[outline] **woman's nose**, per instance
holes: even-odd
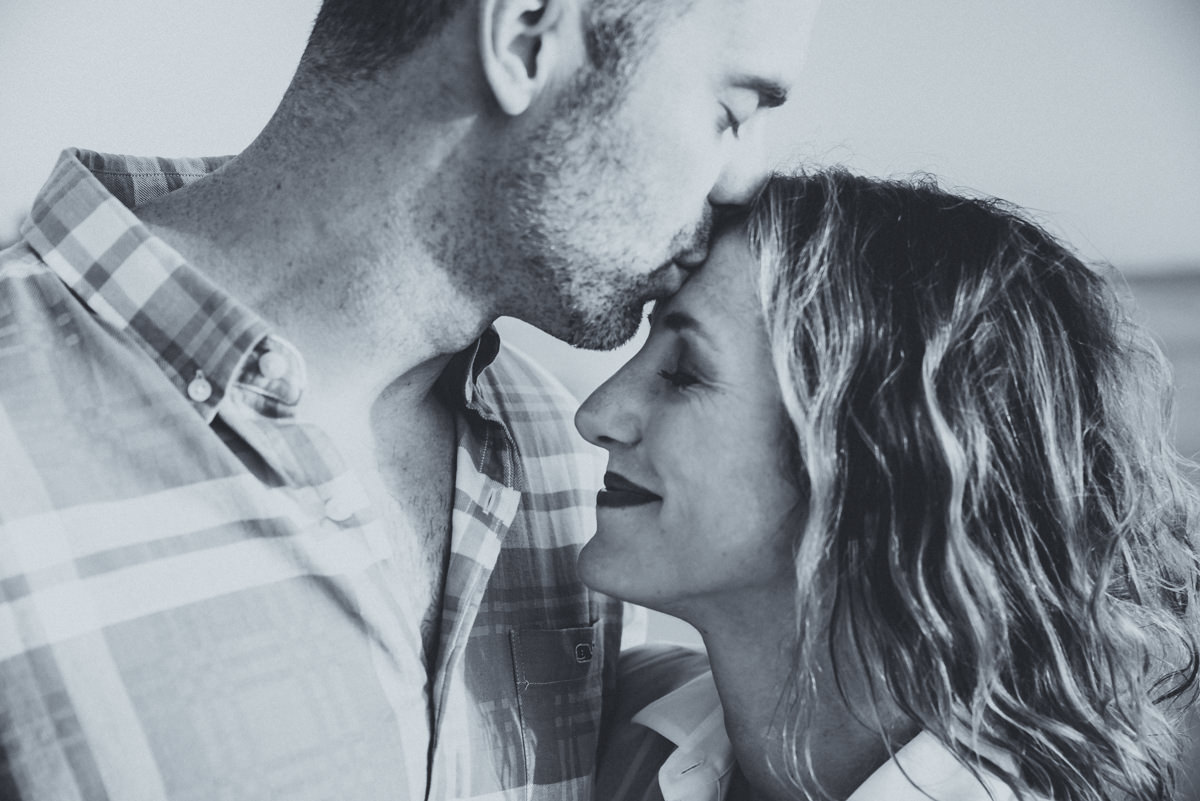
[[[632,389],[624,380],[626,371],[624,367],[585,399],[575,415],[575,425],[582,436],[590,443],[611,450],[616,446],[635,444],[640,438],[640,424]]]

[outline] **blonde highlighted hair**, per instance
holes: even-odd
[[[1156,344],[1125,314],[1113,285],[1024,216],[998,201],[954,196],[927,180],[881,181],[833,170],[810,175],[776,177],[767,185],[747,219],[775,366],[794,435],[791,460],[807,502],[806,518],[795,539],[799,647],[786,732],[795,757],[784,767],[797,783],[812,787],[804,711],[813,708],[816,664],[831,654],[842,671],[847,651],[872,682],[872,692],[928,730],[972,768],[995,772],[1021,794],[1065,799],[1168,799],[1180,741],[1174,709],[1194,693],[1197,669],[1197,493],[1168,437],[1170,372]]]

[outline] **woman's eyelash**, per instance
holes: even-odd
[[[658,375],[675,387],[680,388],[691,386],[698,383],[699,379],[693,374],[680,370],[670,370],[664,369],[658,371]]]

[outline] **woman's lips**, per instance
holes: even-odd
[[[610,471],[605,474],[604,481],[604,489],[597,494],[597,505],[601,507],[616,508],[646,504],[661,501],[661,496],[657,495],[616,473]]]

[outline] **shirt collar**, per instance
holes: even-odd
[[[285,414],[298,403],[306,382],[303,358],[286,340],[269,334],[269,327],[260,317],[215,285],[166,243],[151,234],[131,210],[215,171],[229,161],[229,157],[172,159],[115,155],[65,149],[24,224],[21,233],[52,271],[102,320],[129,336],[149,355],[206,420],[211,420],[234,380],[270,404],[274,414]],[[474,410],[488,420],[497,420],[492,401],[479,391],[479,375],[496,359],[500,346],[499,334],[491,327],[473,344],[455,356],[443,373],[442,386],[455,406]]]
[[[725,729],[721,704],[711,672],[706,672],[648,705],[633,717],[633,722],[648,727],[672,742],[677,748],[659,771],[660,786],[665,800],[719,801],[727,796],[734,762],[732,748]],[[877,769],[846,801],[1008,801],[1015,798],[1010,788],[996,777],[985,772],[979,781],[930,733],[922,732]]]
[[[978,779],[940,742],[930,732],[921,732],[876,770],[846,801],[979,801],[1010,801],[1015,798],[1010,788],[996,776],[982,771]]]
[[[734,763],[733,751],[724,724],[723,712],[711,672],[707,671],[645,707],[632,718],[633,722],[650,728],[673,743],[677,747],[658,772],[660,788],[665,801],[706,801],[724,798],[729,789]]]
[[[496,416],[491,409],[492,402],[481,390],[479,379],[484,370],[494,362],[500,350],[500,336],[494,327],[489,326],[474,343],[453,356],[439,378],[439,389],[455,404],[477,411],[486,418],[493,420]]]
[[[211,420],[234,378],[239,377],[250,354],[269,332],[266,323],[186,262],[178,252],[150,233],[130,209],[211,173],[229,159],[168,159],[119,156],[67,149],[36,199],[21,231],[25,239],[53,271],[101,320],[129,337],[156,361],[165,374],[207,420]],[[280,400],[298,399],[302,387],[283,385]]]

